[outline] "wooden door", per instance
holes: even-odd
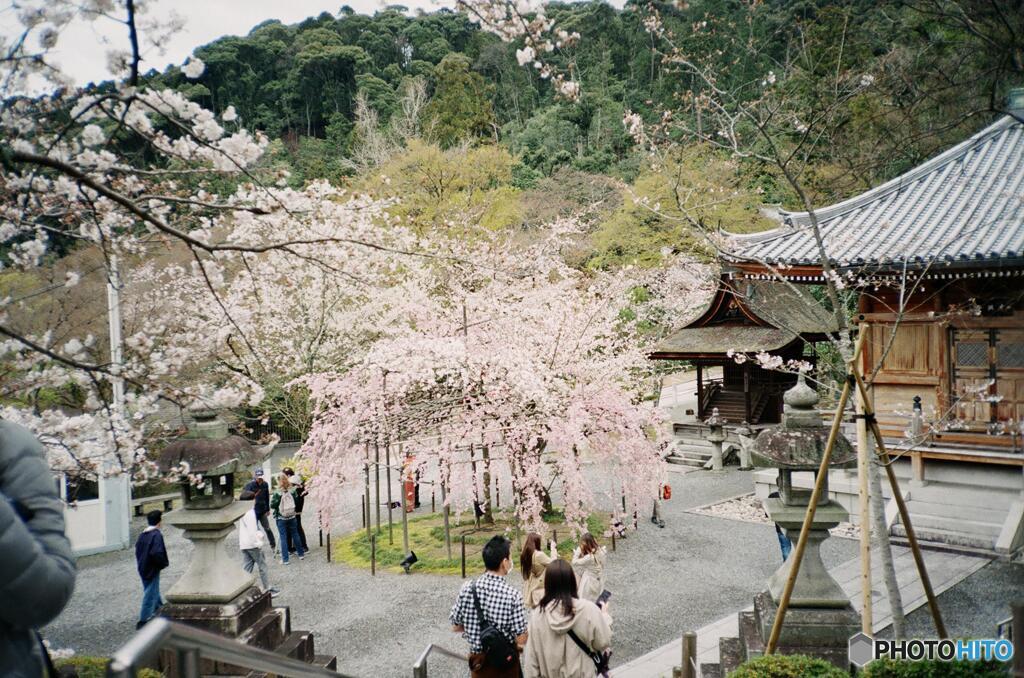
[[[995,394],[994,386],[992,333],[987,330],[956,330],[951,330],[952,399],[954,404],[954,416],[972,430],[986,430],[992,421],[993,409],[989,397]]]
[[[994,357],[996,378],[995,392],[999,400],[995,405],[997,421],[1003,422],[1014,421],[1020,423],[1024,418],[1024,330],[996,330],[995,335],[995,353]]]

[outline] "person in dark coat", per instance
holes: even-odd
[[[168,566],[169,562],[162,534],[159,529],[163,513],[157,509],[147,514],[148,527],[140,534],[135,546],[137,567],[143,586],[143,596],[137,628],[140,628],[156,615],[162,601],[160,590],[160,571]]]
[[[0,561],[0,676],[7,678],[40,678],[47,664],[37,630],[57,617],[72,596],[77,569],[70,544],[64,532],[63,506],[41,445],[29,431],[10,422],[0,421],[0,554],[4,554]]]
[[[249,491],[254,493],[254,510],[260,523],[267,535],[269,544],[273,551],[277,550],[275,539],[269,523],[270,501],[270,491],[269,484],[263,480],[264,472],[262,468],[257,468],[254,473],[254,479],[244,486],[243,491]]]

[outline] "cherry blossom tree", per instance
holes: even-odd
[[[695,298],[708,292],[706,271],[697,265],[647,273],[585,274],[566,265],[554,246],[579,224],[569,221],[554,225],[546,241],[518,249],[500,241],[467,246],[459,259],[425,269],[390,296],[396,322],[393,330],[372,343],[351,369],[312,374],[297,381],[312,393],[315,420],[301,454],[311,462],[315,475],[311,490],[324,507],[337,500],[341,484],[358,479],[369,461],[369,447],[398,444],[421,465],[437,463],[450,505],[460,510],[489,502],[489,479],[508,478],[514,490],[516,517],[530,529],[538,529],[542,514],[550,507],[547,489],[555,476],[561,483],[566,519],[577,529],[582,529],[599,493],[613,489],[592,485],[594,476],[615,479],[615,489],[634,508],[654,495],[663,474],[664,420],[654,404],[642,400],[651,366],[645,355],[655,336],[646,337],[638,330],[651,315],[695,305]],[[653,293],[627,315],[632,290],[641,284]],[[592,464],[601,472],[587,478],[583,470]]]

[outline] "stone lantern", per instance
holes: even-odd
[[[244,571],[236,558],[228,557],[224,542],[239,518],[248,510],[252,510],[252,504],[234,502],[235,476],[262,462],[274,445],[256,449],[241,436],[229,434],[227,424],[212,411],[203,409],[191,412],[195,421],[187,434],[168,445],[160,455],[159,464],[162,471],[168,471],[186,463],[190,473],[202,475],[202,486],[195,486],[186,479],[181,483],[184,508],[165,517],[167,523],[184,531],[184,536],[194,544],[194,550],[185,573],[167,592],[166,597],[172,603],[227,604],[253,585],[253,575]]]
[[[724,427],[727,422],[725,418],[720,416],[718,408],[713,408],[711,416],[704,422],[711,428],[706,439],[713,444],[712,461],[712,468],[717,471],[723,469],[723,444],[726,438]]]
[[[829,535],[829,530],[848,518],[847,511],[829,499],[827,476],[809,532],[806,547],[795,583],[779,641],[779,650],[784,653],[797,652],[822,657],[845,669],[848,665],[846,654],[848,639],[860,629],[859,617],[842,588],[830,575],[821,560],[820,545]],[[779,498],[768,498],[764,504],[766,512],[789,536],[795,548],[809,504],[811,491],[795,487],[793,473],[810,470],[816,478],[829,433],[815,407],[818,401],[818,394],[807,385],[802,374],[796,385],[784,394],[784,414],[780,425],[762,431],[753,444],[752,455],[755,466],[778,468]],[[755,597],[755,613],[763,640],[767,641],[793,561],[792,555],[769,579],[768,590]],[[831,468],[856,467],[856,455],[850,442],[840,433],[834,443],[830,463]]]

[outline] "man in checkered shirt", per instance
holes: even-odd
[[[503,633],[521,649],[525,644],[527,637],[527,622],[522,594],[507,583],[505,577],[512,567],[509,540],[501,536],[494,536],[485,546],[482,553],[486,572],[476,580],[476,590],[482,611],[486,619]],[[473,678],[517,678],[521,675],[518,658],[512,666],[500,670],[486,664],[480,640],[480,625],[473,598],[471,580],[463,585],[450,614],[450,621],[454,632],[461,633],[470,646],[470,667]]]

